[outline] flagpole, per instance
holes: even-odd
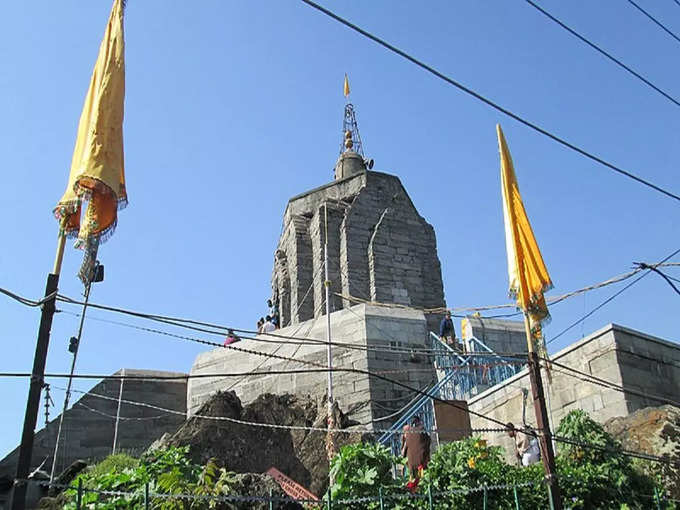
[[[30,470],[33,450],[34,434],[40,402],[40,396],[44,380],[44,375],[52,322],[55,311],[55,305],[66,237],[64,228],[65,221],[60,225],[55,260],[52,273],[48,274],[45,291],[30,383],[20,446],[17,466],[10,506],[10,510],[25,510],[25,500],[27,489],[27,480]]]
[[[327,439],[327,452],[330,466],[330,461],[335,454],[335,447],[333,435],[333,429],[335,428],[334,411],[333,383],[332,370],[333,365],[332,358],[331,330],[330,307],[330,301],[329,297],[330,291],[330,285],[328,265],[328,239],[327,216],[327,204],[324,204],[324,219],[325,231],[324,254],[324,277],[327,339],[327,364],[328,368],[327,381],[327,391],[328,395],[327,399],[328,411],[327,428],[328,426]],[[329,492],[330,487],[333,483],[329,467]]]
[[[541,456],[545,471],[550,505],[551,510],[562,510],[561,492],[558,485],[551,430],[547,412],[538,356],[534,349],[528,313],[524,310],[524,323],[528,346],[528,362],[530,381],[537,425]]]

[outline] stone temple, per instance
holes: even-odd
[[[441,314],[446,305],[434,229],[418,212],[398,177],[367,169],[374,164],[352,149],[359,132],[347,130],[344,146],[335,166],[334,181],[291,198],[284,212],[282,233],[275,251],[272,276],[272,294],[278,305],[281,327],[275,335],[316,340],[303,344],[251,342],[249,346],[261,352],[302,361],[297,363],[274,357],[269,358],[223,349],[219,349],[199,355],[191,369],[192,374],[221,373],[237,366],[244,371],[282,370],[306,363],[326,367],[326,344],[325,297],[324,252],[328,251],[329,306],[333,341],[347,345],[333,347],[334,367],[367,371],[403,371],[389,375],[409,387],[426,388],[437,377],[434,368],[424,352],[429,331],[437,327],[441,315],[425,314],[423,310],[438,310]],[[230,378],[189,379],[187,410],[192,414],[215,390],[234,389],[246,403],[264,392],[286,392],[322,395],[326,392],[326,373],[252,376],[235,381]],[[339,373],[334,376],[334,398],[356,421],[370,423],[374,419],[388,414],[395,404],[405,403],[413,396],[403,388],[356,373]]]
[[[427,427],[439,430],[433,436],[433,446],[469,435],[472,429],[494,426],[475,413],[518,424],[536,425],[528,395],[529,383],[524,358],[508,358],[504,353],[526,353],[523,323],[472,316],[465,317],[457,330],[472,356],[457,353],[437,339],[438,324],[446,307],[435,232],[418,211],[397,176],[372,170],[373,162],[364,157],[352,107],[347,104],[342,149],[335,166],[334,181],[291,198],[284,211],[282,234],[273,252],[272,297],[278,306],[281,326],[273,335],[262,334],[225,348],[217,348],[197,355],[189,374],[202,376],[181,383],[129,384],[125,391],[125,400],[153,403],[176,411],[162,423],[144,427],[150,409],[126,410],[139,421],[127,422],[119,435],[121,449],[144,449],[164,432],[174,430],[186,416],[192,416],[215,391],[234,390],[245,405],[265,393],[293,393],[324,397],[327,386],[327,336],[324,261],[327,250],[328,265],[330,324],[334,367],[345,370],[333,373],[334,399],[351,420],[375,432],[392,427],[399,429],[414,413],[423,417]],[[553,355],[552,383],[545,386],[552,427],[571,409],[583,408],[597,421],[627,415],[643,407],[659,405],[658,397],[673,400],[680,390],[680,345],[611,323]],[[62,448],[62,466],[82,456],[94,461],[111,452],[116,385],[100,383],[67,413],[71,432]],[[32,468],[50,460],[52,430],[39,432]],[[16,463],[16,450],[0,462],[0,480],[10,480]],[[398,450],[398,434],[378,434],[379,440]],[[624,389],[593,384],[582,378],[590,375],[605,379]],[[503,433],[485,435],[490,442],[507,446],[507,437]],[[111,395],[106,408],[96,405],[98,393]],[[581,376],[558,367],[557,362],[581,371]],[[315,372],[275,373],[308,368],[319,369]],[[248,376],[229,376],[235,372],[258,372]]]

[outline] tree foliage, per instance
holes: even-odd
[[[386,508],[401,509],[427,509],[431,497],[433,509],[515,509],[515,496],[522,509],[543,509],[548,507],[547,491],[545,487],[543,467],[541,463],[525,468],[506,463],[502,448],[488,445],[483,439],[476,437],[441,445],[433,455],[415,495],[409,495],[404,482],[397,483],[385,477],[393,458],[389,450],[371,445],[353,445],[343,448],[333,462],[333,472],[336,476],[335,485],[331,487],[331,494],[343,498],[353,498],[377,494],[381,486]],[[559,443],[556,460],[560,486],[565,509],[605,509],[628,510],[654,507],[655,481],[639,471],[629,457],[621,455],[621,445],[581,409],[569,413],[560,423],[556,435],[594,446],[586,448],[580,446]],[[356,509],[380,507],[378,502],[359,502],[344,507]],[[670,503],[666,502],[665,509],[676,508]],[[368,470],[377,476],[364,477]],[[368,450],[372,453],[366,454],[361,450]]]

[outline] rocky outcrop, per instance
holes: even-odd
[[[235,392],[217,392],[174,434],[158,442],[160,446],[190,446],[189,453],[194,462],[203,464],[212,458],[229,470],[238,473],[263,473],[273,466],[317,495],[322,495],[327,488],[328,468],[325,445],[326,431],[293,430],[282,428],[241,424],[230,420],[289,426],[326,427],[326,409],[323,401],[289,394],[281,395],[265,394],[243,407]],[[338,434],[337,440],[338,446],[362,440],[361,433]],[[351,427],[351,423],[342,412],[336,410],[336,418],[339,428]]]
[[[680,462],[680,409],[669,405],[658,407],[650,407],[639,410],[625,417],[618,417],[608,420],[603,427],[619,441],[625,449],[663,457],[676,462]],[[669,495],[674,498],[680,498],[680,470],[677,466],[645,461],[641,461],[640,465],[642,470],[651,475],[661,477]]]

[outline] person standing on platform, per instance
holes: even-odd
[[[267,315],[265,319],[265,321],[262,327],[262,333],[270,333],[276,330],[276,326],[271,322],[271,316]]]
[[[441,340],[449,345],[454,348],[460,350],[457,344],[455,330],[451,316],[451,312],[447,311],[445,316],[440,323],[440,328],[439,335]]]

